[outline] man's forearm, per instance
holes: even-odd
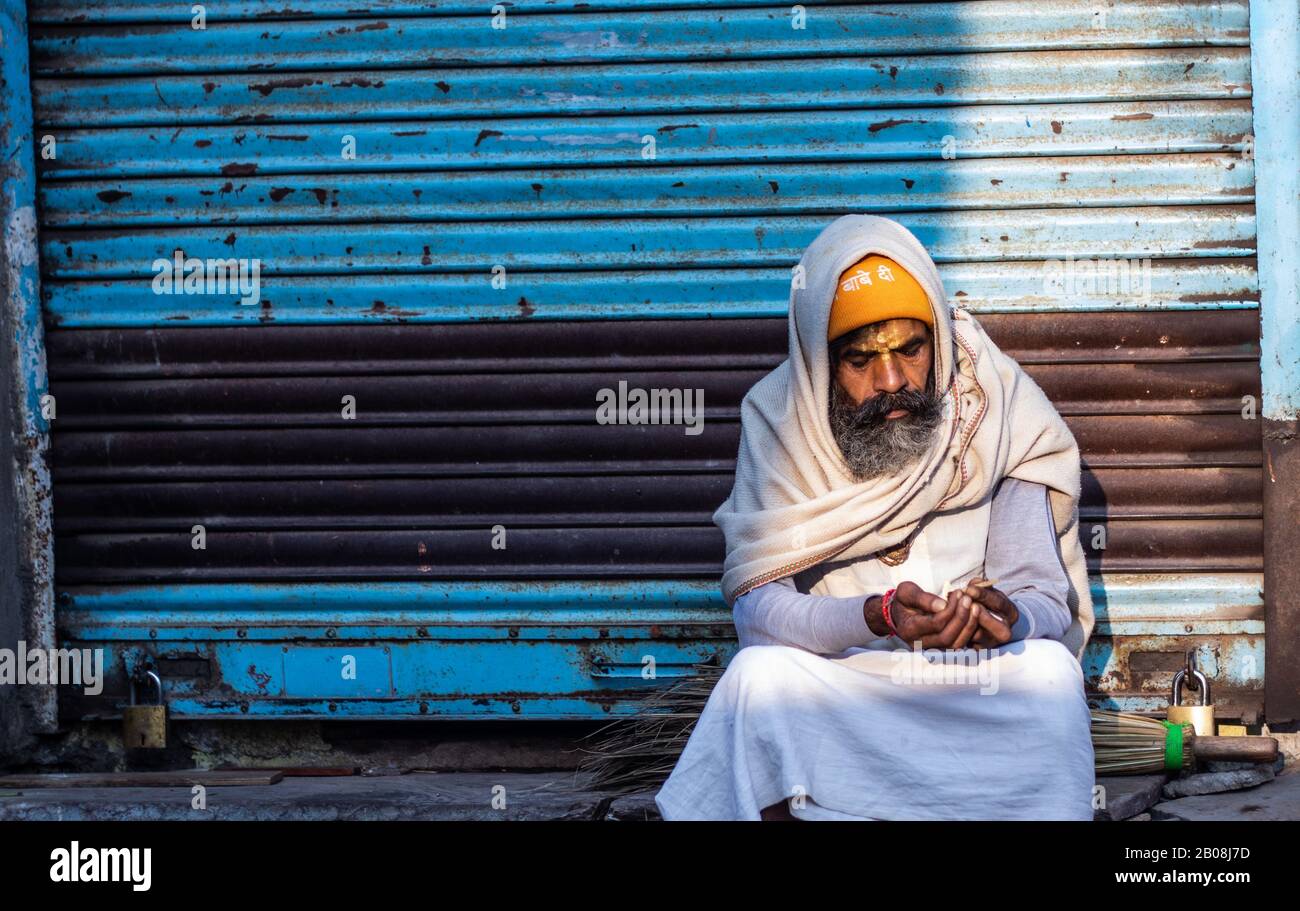
[[[884,628],[883,618],[873,619],[869,603],[862,596],[840,597],[812,595],[799,592],[788,578],[762,585],[736,599],[733,615],[741,646],[771,644],[794,646],[820,654],[834,654],[855,646],[863,646],[880,637],[879,630]]]

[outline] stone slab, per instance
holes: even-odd
[[[1141,814],[1162,799],[1161,790],[1168,778],[1165,774],[1116,776],[1097,776],[1096,785],[1104,788],[1105,806],[1094,811],[1094,819],[1098,821],[1119,821]]]
[[[1272,780],[1275,776],[1272,766],[1257,766],[1253,768],[1232,771],[1196,773],[1172,780],[1163,787],[1164,798],[1173,799],[1246,789],[1258,786]]]
[[[1226,821],[1238,821],[1277,820],[1300,821],[1300,773],[1289,771],[1266,783],[1252,789],[1162,801],[1151,809],[1152,818],[1157,820]]]

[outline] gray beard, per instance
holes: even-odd
[[[929,391],[923,394],[913,392],[909,415],[892,421],[882,417],[903,403],[882,408],[878,402],[875,406],[876,415],[871,415],[872,403],[858,409],[847,397],[836,380],[831,378],[832,398],[829,414],[830,427],[852,476],[859,482],[908,469],[930,450],[943,417],[942,398]]]

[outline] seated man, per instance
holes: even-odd
[[[712,693],[678,762],[655,799],[664,819],[1091,819],[1094,772],[1080,657],[1093,623],[1087,576],[1077,529],[1080,464],[1075,439],[1043,393],[965,311],[950,312],[937,269],[920,242],[896,221],[870,216],[843,216],[823,231],[801,259],[791,300],[789,357],[749,391],[742,405],[742,436],[732,494],[713,516],[727,538],[722,592],[733,609],[741,647]]]

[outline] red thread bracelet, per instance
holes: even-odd
[[[882,597],[882,614],[887,626],[893,635],[902,638],[894,625],[891,614],[891,601],[897,589],[891,587]]]

